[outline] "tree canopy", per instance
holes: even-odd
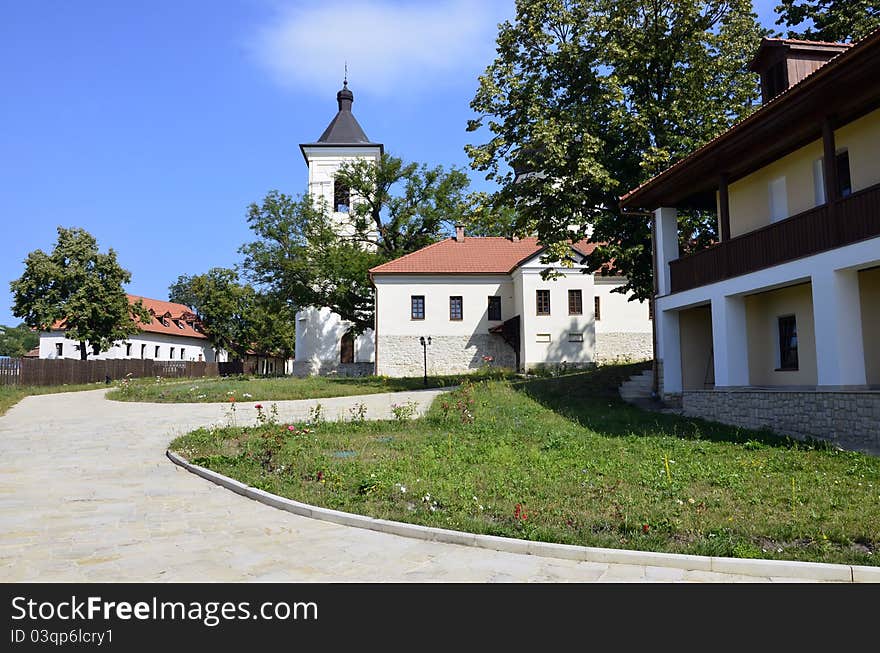
[[[787,27],[787,37],[832,42],[851,42],[862,38],[880,27],[880,7],[875,0],[781,0],[774,11],[780,16],[775,24]]]
[[[169,288],[169,300],[187,305],[196,313],[205,328],[206,335],[214,348],[227,351],[235,358],[241,359],[250,350],[287,357],[293,354],[295,338],[293,311],[283,303],[257,292],[251,286],[241,283],[237,271],[225,268],[216,267],[201,275],[181,275]]]
[[[295,197],[274,191],[268,193],[261,203],[249,206],[248,223],[256,239],[239,248],[244,257],[243,267],[249,279],[259,287],[268,289],[274,298],[285,298],[293,307],[327,307],[352,324],[353,331],[359,333],[373,326],[373,294],[368,272],[370,268],[421,248],[438,240],[449,225],[464,220],[473,202],[467,191],[469,181],[464,171],[409,163],[385,153],[377,163],[364,160],[342,164],[334,180],[351,190],[352,202],[349,213],[342,222],[314,197],[303,195]]]
[[[36,347],[39,343],[39,335],[23,323],[15,327],[6,326],[0,325],[0,356],[20,357]]]
[[[59,226],[57,241],[51,253],[47,254],[39,249],[30,252],[25,261],[24,274],[10,284],[14,302],[12,309],[13,315],[21,318],[28,327],[43,331],[48,330],[54,323],[64,320],[67,338],[80,342],[80,359],[86,360],[88,356],[86,342],[98,351],[107,351],[115,342],[139,332],[136,320],[150,321],[150,315],[140,301],[130,305],[123,286],[132,279],[130,273],[122,268],[113,249],[101,254],[95,238],[85,230],[78,228],[64,228]]]
[[[620,196],[712,138],[751,111],[759,96],[756,76],[745,68],[764,34],[749,0],[727,0],[662,2],[654,0],[516,0],[516,17],[499,25],[497,56],[480,78],[479,88],[470,106],[479,116],[468,124],[469,132],[488,133],[485,142],[466,147],[472,166],[501,186],[491,199],[494,206],[514,209],[511,229],[523,235],[534,234],[549,248],[545,260],[561,260],[569,239],[587,237],[603,243],[588,260],[593,270],[613,260],[615,268],[629,278],[623,290],[642,300],[652,296],[652,272],[649,218],[622,214],[617,205]],[[716,216],[686,212],[682,217],[685,249],[701,246],[715,237]]]

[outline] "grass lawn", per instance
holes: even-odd
[[[670,415],[644,412],[622,403],[616,396],[616,385],[634,371],[634,366],[614,366],[576,375],[528,381],[497,380],[469,384],[436,400],[427,417],[414,421],[323,423],[303,425],[266,424],[260,427],[200,429],[175,440],[170,447],[192,461],[265,490],[316,505],[393,520],[473,532],[582,545],[712,555],[880,565],[880,458]]]
[[[69,385],[47,386],[22,386],[0,385],[0,415],[3,415],[10,408],[22,399],[27,396],[86,390],[93,390],[106,387],[105,382],[96,382],[98,383]]]
[[[277,377],[273,378],[238,376],[234,377],[213,377],[192,379],[182,383],[179,378],[147,383],[135,383],[120,387],[108,393],[108,398],[116,400],[169,403],[191,402],[198,403],[225,402],[233,395],[237,400],[272,401],[335,397],[424,389],[424,377],[397,378],[379,377]],[[504,378],[511,375],[500,368],[487,368],[471,374],[428,377],[428,387],[446,387],[458,384],[464,379]]]

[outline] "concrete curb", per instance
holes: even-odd
[[[367,529],[400,536],[436,542],[478,547],[498,551],[588,562],[674,568],[686,571],[698,571],[724,573],[766,578],[793,579],[809,581],[864,582],[880,582],[880,567],[773,560],[714,557],[601,548],[541,542],[463,532],[373,518],[310,505],[269,493],[247,485],[221,474],[191,463],[169,449],[165,453],[173,463],[194,474],[243,496],[294,514],[347,526]]]

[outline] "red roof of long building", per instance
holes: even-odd
[[[128,301],[132,304],[140,300],[145,308],[151,312],[152,316],[150,323],[146,324],[138,320],[141,331],[162,334],[204,339],[208,337],[200,330],[200,323],[194,313],[186,305],[127,294]],[[61,320],[52,325],[53,330],[65,329],[66,320]],[[165,324],[160,320],[165,319]]]
[[[401,273],[424,274],[428,273],[445,274],[508,274],[524,262],[532,258],[545,248],[533,237],[517,240],[501,237],[467,237],[461,241],[451,238],[443,240],[373,268],[369,271],[374,274]],[[585,255],[590,254],[597,245],[586,241],[581,241],[572,245],[575,250]]]

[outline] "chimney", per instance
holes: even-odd
[[[464,225],[460,224],[455,224],[455,240],[458,242],[464,242],[465,236]]]
[[[759,73],[761,80],[762,104],[766,104],[772,98],[798,83],[837,55],[851,47],[850,43],[825,43],[786,39],[763,38],[755,56],[748,66],[751,71]]]

